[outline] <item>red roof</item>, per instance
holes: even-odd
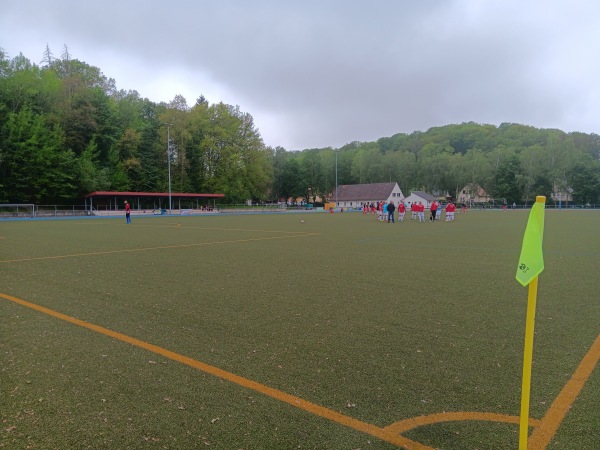
[[[109,196],[116,197],[177,197],[200,198],[224,198],[224,194],[215,193],[211,194],[205,193],[177,193],[173,192],[169,194],[170,193],[156,192],[122,192],[100,191],[95,191],[85,195],[86,198],[91,197]]]

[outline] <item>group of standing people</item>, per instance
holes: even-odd
[[[420,222],[424,222],[424,216],[425,206],[420,202],[413,202],[411,206],[410,205],[411,213],[411,220],[415,220],[416,219]]]
[[[403,202],[399,202],[397,208],[394,202],[386,203],[382,201],[381,202],[366,204],[363,205],[363,214],[376,213],[379,221],[386,221],[389,223],[394,223],[395,214],[396,208],[398,211],[398,222],[403,222],[406,213],[407,207]],[[420,202],[413,202],[410,206],[411,216],[411,220],[417,220],[420,222],[425,222],[425,206]],[[443,209],[440,203],[433,201],[430,206],[430,221],[434,222],[442,219],[442,213]],[[445,221],[454,221],[454,215],[456,210],[456,206],[451,200],[446,206],[446,210]]]

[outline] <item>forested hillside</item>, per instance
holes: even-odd
[[[143,98],[135,91],[116,90],[114,80],[108,78],[97,68],[70,57],[66,49],[60,58],[55,59],[47,48],[42,65],[37,66],[22,55],[9,60],[0,52],[0,202],[63,203],[76,201],[89,192],[99,190],[165,192],[168,188],[167,153],[170,149],[172,188],[174,192],[225,192],[229,201],[239,201],[249,198],[260,198],[268,192],[271,179],[270,151],[264,145],[250,115],[233,106],[221,103],[211,104],[201,96],[191,108],[181,96],[168,103],[155,103]]]
[[[166,103],[156,103],[142,97],[135,91],[117,90],[115,80],[106,77],[100,69],[73,58],[66,47],[58,58],[47,47],[40,63],[33,63],[22,54],[10,59],[0,48],[0,203],[72,204],[80,202],[84,194],[98,190],[163,192],[167,190],[169,157],[173,192],[223,192],[228,203],[249,200],[265,201],[288,197],[326,197],[334,188],[337,174],[339,184],[397,181],[405,193],[416,189],[453,195],[467,183],[479,184],[495,197],[518,203],[529,201],[536,195],[570,191],[578,203],[600,203],[600,136],[507,123],[498,126],[472,123],[455,124],[381,138],[375,142],[352,142],[338,149],[327,148],[290,151],[280,147],[272,148],[265,145],[251,115],[232,105],[211,103],[200,94],[191,107],[181,95]]]

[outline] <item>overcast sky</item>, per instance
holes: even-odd
[[[135,90],[151,100],[168,102],[181,93],[191,107],[201,94],[211,103],[225,102],[251,114],[266,144],[291,150],[340,146],[353,141],[372,141],[401,132],[425,131],[430,127],[470,121],[497,125],[507,122],[590,133],[600,133],[600,1],[596,0],[335,0],[172,0],[164,3],[145,0],[96,1],[78,0],[0,0],[0,45],[11,59],[21,52],[34,63],[41,63],[46,45],[59,58],[66,44],[72,57],[99,68],[106,77],[114,78],[118,89]]]

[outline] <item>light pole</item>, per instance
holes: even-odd
[[[338,205],[338,151],[340,150],[334,150],[335,154],[335,185],[336,199],[335,197],[336,203],[336,209]]]
[[[167,149],[168,171],[168,182],[169,204],[169,214],[171,214],[172,205],[171,196],[171,179],[170,162],[171,158],[170,145],[170,127],[173,125],[169,123],[164,123],[162,124],[167,126]]]

